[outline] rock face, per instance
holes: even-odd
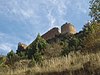
[[[46,40],[51,39],[55,37],[55,36],[60,34],[59,30],[60,29],[56,27],[50,30],[46,33],[43,35],[41,36]]]
[[[71,34],[75,34],[76,32],[76,30],[74,26],[70,23],[65,23],[65,24],[61,26],[61,34],[70,33]]]
[[[20,42],[19,41],[18,46],[17,52],[26,51],[27,45]]]

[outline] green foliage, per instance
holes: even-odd
[[[100,21],[100,0],[91,0],[90,3],[90,14],[89,14],[92,18],[93,16],[93,19],[98,21],[99,23]]]
[[[27,57],[26,52],[20,52],[18,53],[17,53],[21,60],[22,59],[27,59]]]
[[[28,53],[27,51],[28,57],[30,59],[34,58],[36,62],[40,61],[42,57],[43,52],[46,47],[47,44],[45,40],[38,34],[37,39],[36,37],[35,41],[32,42],[28,48]]]
[[[67,47],[63,47],[63,50],[61,54],[65,56],[69,54],[71,50]]]
[[[80,32],[76,35],[80,40],[80,45],[82,49],[80,50],[92,50],[93,51],[94,50],[98,50],[96,48],[100,48],[99,43],[100,45],[99,41],[100,43],[100,23],[99,23],[92,21],[91,22],[86,24],[81,32]],[[99,47],[97,47],[97,46],[98,46]]]
[[[72,51],[74,51],[79,49],[80,46],[81,48],[80,43],[80,39],[74,36],[74,37],[71,38],[66,40],[67,41],[64,41],[63,45],[64,43],[63,48],[62,55],[65,55],[63,56],[67,55]]]
[[[42,54],[38,52],[37,51],[34,55],[34,59],[36,62],[37,63],[41,63],[42,59]]]
[[[11,65],[12,65],[16,62],[20,60],[18,59],[20,59],[18,55],[13,52],[13,50],[11,50],[7,55],[8,62],[7,60],[7,62]]]
[[[92,24],[91,22],[91,24],[87,26],[87,31],[84,31],[84,34],[87,36],[84,36],[83,41],[83,45],[84,43],[85,48],[89,49],[93,49],[96,45],[96,43],[100,42],[100,33],[99,35],[100,31],[100,24],[98,23],[93,22]],[[86,34],[87,34],[88,35],[86,35]]]
[[[62,50],[63,49],[64,50],[60,53],[65,56],[69,54],[70,51],[69,46],[69,39],[66,39],[65,41],[65,37],[63,41],[61,41],[63,46]]]
[[[85,50],[90,51],[90,50],[94,51],[92,50],[96,50],[100,49],[100,23],[94,22],[90,22],[92,23],[87,23],[84,27],[82,31],[76,34],[72,37],[70,39],[68,38],[69,39],[66,38],[67,41],[64,40],[62,43],[63,47],[62,55],[68,55],[70,51],[73,51],[82,50],[80,51]]]
[[[15,54],[12,49],[7,55],[7,58],[10,59],[14,56],[15,56]]]
[[[78,50],[77,49],[80,43],[79,38],[73,37],[69,42],[69,48],[74,50]]]

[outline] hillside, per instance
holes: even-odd
[[[38,34],[37,38],[29,45],[27,46],[24,44],[19,43],[18,49],[21,49],[16,51],[18,52],[15,53],[12,51],[8,53],[6,57],[0,57],[0,75],[10,75],[8,74],[16,75],[20,74],[21,75],[58,75],[100,75],[100,58],[100,23],[94,22],[90,22],[92,23],[86,23],[88,24],[84,25],[83,30],[78,33],[74,34],[67,33],[63,34],[56,35],[56,36],[48,40],[46,40],[39,35],[41,34]]]
[[[14,1],[10,0],[12,1],[0,1],[0,9],[3,11],[0,11],[0,23],[1,27],[0,32],[0,40],[1,38],[0,48],[1,52],[7,51],[13,47],[16,41],[19,42],[16,50],[11,50],[5,56],[1,55],[0,56],[0,75],[100,75],[100,0],[89,0],[89,6],[86,2],[87,0],[80,1],[80,0],[77,1],[73,0],[47,0],[47,2],[42,0],[41,1],[23,0]],[[36,33],[38,33],[38,34],[36,38],[28,45],[25,44],[20,42],[19,40],[27,41],[27,40],[31,39],[30,34],[34,33],[33,38]],[[73,22],[71,23],[66,23],[61,26],[62,27],[55,27],[58,26],[63,22],[67,21],[66,20]],[[41,33],[50,28],[52,28],[42,35],[37,32]],[[80,29],[81,25],[83,25],[83,27],[81,31],[77,32],[76,29]],[[86,24],[82,24],[87,20],[89,20]],[[87,13],[92,18],[87,17]],[[76,24],[78,26],[74,26],[72,23]]]

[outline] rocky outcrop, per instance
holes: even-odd
[[[23,43],[19,42],[18,45],[18,47],[17,52],[26,51],[27,45]]]

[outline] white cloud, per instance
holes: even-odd
[[[67,2],[65,2],[65,0],[62,1],[61,0],[49,0],[48,4],[49,3],[49,5],[47,6],[47,10],[48,12],[47,12],[48,14],[47,13],[48,21],[49,21],[49,29],[53,28],[53,27],[59,27],[60,24],[58,23],[58,19],[60,19],[60,21],[59,22],[64,21],[63,17],[64,17],[67,10],[67,5],[70,4],[70,1],[69,0]],[[56,12],[54,12],[56,10]],[[55,13],[55,16],[54,13]],[[60,18],[62,18],[60,19]],[[66,4],[65,3],[66,3]],[[50,6],[49,6],[50,5]],[[61,19],[62,19],[62,20]]]
[[[10,18],[10,20],[14,20],[23,21],[25,22],[26,18],[28,20],[31,20],[37,17],[37,15],[33,12],[35,11],[34,7],[34,3],[31,3],[34,1],[30,0],[21,0],[23,1],[17,0],[12,0],[8,1],[7,0],[3,1],[0,1],[1,2],[0,5],[0,12],[1,14],[5,14],[6,17]]]
[[[67,1],[65,6],[65,0],[61,1],[62,0],[51,0],[51,1],[57,8],[59,12],[57,12],[61,14],[60,15],[66,14],[65,13],[65,9],[67,9],[67,2],[69,5],[70,1]]]
[[[78,13],[82,12],[82,13],[86,14],[87,13],[87,9],[83,6],[83,4],[86,5],[82,2],[77,2],[76,5],[77,11],[80,11]]]
[[[14,36],[17,34],[13,35],[0,32],[0,52],[1,52],[5,51],[3,52],[7,53],[12,49],[15,51],[17,48],[19,42],[20,42],[24,43],[28,45],[36,38],[32,35],[34,34],[31,34],[25,33],[23,37],[25,38],[23,39],[24,38],[20,38],[20,36]]]
[[[1,44],[0,45],[0,50],[2,50],[6,52],[9,52],[12,48],[13,45],[8,43],[3,43]]]
[[[47,16],[49,21],[50,29],[54,27],[55,25],[56,20],[54,16],[52,14],[52,10],[50,10],[49,9],[48,14]]]
[[[2,52],[6,52],[3,54],[7,53],[12,49],[16,50],[18,42],[25,42],[26,44],[25,39],[22,39],[17,36],[15,36],[13,35],[0,32],[0,54]],[[29,36],[28,38],[30,38]]]
[[[34,11],[32,8],[31,10],[29,6],[29,8],[27,7],[26,9],[18,7],[20,6],[18,5],[16,5],[16,6],[12,8],[10,12],[13,14],[14,14],[18,17],[25,19],[29,19],[33,16],[35,16]]]

